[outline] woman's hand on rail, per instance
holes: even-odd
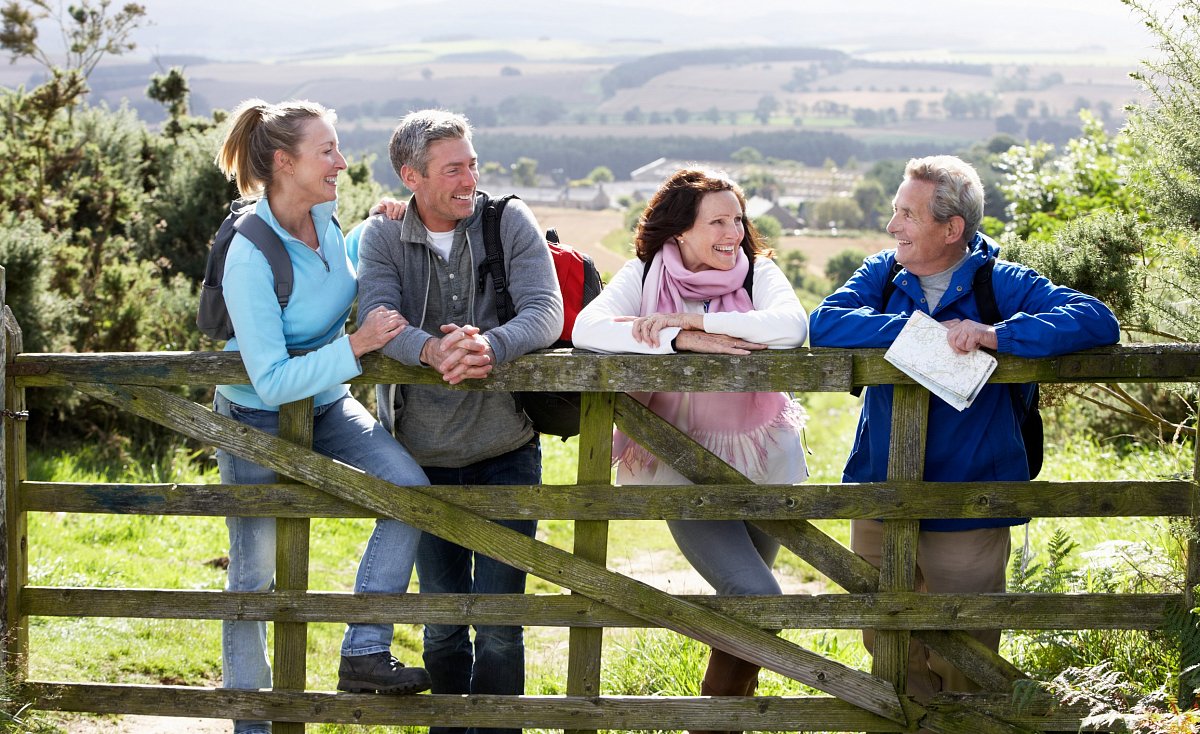
[[[658,313],[640,317],[628,316],[617,316],[615,321],[633,321],[633,330],[632,334],[635,340],[652,347],[658,347],[660,342],[659,335],[663,328],[677,327],[687,330],[703,331],[703,314],[675,313]]]
[[[380,306],[369,313],[357,330],[349,337],[352,350],[356,359],[385,345],[408,325],[407,320],[397,311]]]
[[[701,331],[685,330],[679,332],[675,339],[674,344],[676,351],[690,351],[700,353],[745,355],[751,352],[766,349],[765,345],[722,334],[712,334]]]

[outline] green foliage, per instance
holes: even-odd
[[[1056,284],[1064,285],[1094,296],[1106,303],[1123,323],[1144,321],[1141,308],[1145,280],[1146,250],[1142,228],[1133,216],[1121,210],[1098,209],[1073,217],[1052,229],[1050,239],[1032,238],[1022,241],[1009,231],[1002,238],[1004,258],[1029,265]]]
[[[1194,231],[1200,228],[1200,150],[1195,133],[1200,121],[1200,60],[1196,55],[1200,37],[1200,3],[1195,0],[1177,0],[1168,7],[1152,8],[1151,4],[1133,0],[1122,0],[1142,16],[1145,26],[1155,39],[1159,54],[1155,59],[1142,61],[1143,70],[1133,73],[1153,102],[1132,107],[1129,125],[1130,134],[1154,151],[1154,156],[1142,156],[1130,162],[1139,175],[1133,180],[1156,219],[1165,226],[1182,228]]]
[[[1186,634],[1190,621],[1169,623],[1164,629],[1149,632],[1133,630],[1018,630],[1010,632],[1014,663],[1036,677],[1052,678],[1069,669],[1092,669],[1103,665],[1107,674],[1125,677],[1136,684],[1132,691],[1141,696],[1155,697],[1155,686],[1168,686],[1178,676],[1181,638],[1185,647],[1200,648],[1200,634]],[[1183,577],[1181,543],[1182,537],[1177,531],[1162,538],[1105,541],[1082,556],[1083,566],[1075,565],[1073,554],[1080,546],[1066,529],[1057,528],[1047,544],[1048,561],[1036,564],[1019,555],[1014,557],[1010,571],[1009,590],[1024,593],[1180,593],[1179,580]]]
[[[807,274],[808,256],[800,249],[789,249],[784,252],[778,263],[791,284],[795,289],[804,288],[808,279]]]
[[[779,241],[783,234],[783,228],[779,221],[774,217],[768,214],[765,214],[753,219],[753,223],[758,232],[768,246]]]
[[[528,157],[522,156],[512,165],[513,183],[518,186],[532,187],[537,185],[537,175],[538,161]]]
[[[1044,143],[1013,147],[1000,154],[995,165],[1005,175],[1000,187],[1010,203],[1007,212],[1010,221],[1005,231],[1022,239],[1051,240],[1058,229],[1082,215],[1096,211],[1140,213],[1142,204],[1134,189],[1128,186],[1127,170],[1134,161],[1146,153],[1133,138],[1122,134],[1112,138],[1105,132],[1102,122],[1085,110],[1081,115],[1082,127],[1080,136],[1069,141],[1064,150],[1057,155],[1052,145]]]
[[[857,228],[862,225],[864,218],[864,213],[855,199],[846,197],[830,197],[813,203],[809,210],[809,220],[810,226],[818,228],[830,227],[851,228]]]
[[[839,287],[846,282],[863,263],[865,255],[859,249],[847,248],[835,254],[827,260],[825,268],[825,275],[835,287]]]

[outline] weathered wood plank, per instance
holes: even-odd
[[[3,536],[5,562],[3,566],[5,597],[4,616],[5,635],[0,643],[5,649],[4,671],[9,680],[20,682],[28,673],[28,620],[20,611],[22,591],[28,582],[28,516],[20,507],[20,484],[27,479],[26,423],[14,417],[27,410],[25,390],[12,381],[11,367],[23,344],[23,334],[10,308],[5,304],[0,310],[1,327],[4,332],[4,353],[5,370],[3,407],[8,413],[2,420],[4,424],[4,451],[5,455]]]
[[[887,474],[889,480],[920,480],[923,474],[930,393],[925,388],[911,385],[898,385],[894,387],[891,421],[891,436]],[[915,520],[889,520],[884,523],[881,552],[881,564],[878,588],[880,592],[909,592],[915,590],[919,523]],[[907,630],[885,630],[876,632],[863,632],[873,653],[872,673],[894,683],[899,691],[906,691],[911,633]]]
[[[1193,484],[1189,481],[999,482],[984,484],[920,482],[779,485],[703,484],[678,486],[618,485],[585,482],[577,485],[488,487],[488,491],[464,492],[461,486],[432,485],[422,491],[492,519],[628,520],[645,519],[747,519],[788,521],[792,519],[914,519],[936,515],[949,518],[1017,517],[1188,517],[1191,513]],[[305,485],[267,485],[71,483],[28,481],[20,483],[21,511],[214,516],[227,515],[229,507],[237,507],[242,515],[270,517],[369,517],[367,510]]]
[[[169,393],[151,388],[78,383],[76,389],[196,439],[240,454],[274,470],[477,551],[702,642],[722,649],[893,720],[906,718],[893,687],[886,682],[824,658],[776,636],[689,602],[683,601],[553,547],[497,525],[458,506],[435,499],[411,487],[399,487],[293,446],[276,438],[248,428]]]
[[[471,390],[542,390],[613,391],[682,389],[700,391],[737,389],[823,391],[849,390],[853,357],[848,351],[816,355],[804,349],[764,351],[745,357],[684,353],[665,360],[656,355],[605,355],[567,350],[543,350],[498,366],[486,381],[468,381],[452,388]],[[249,381],[236,354],[222,352],[21,354],[12,368],[22,387],[64,386],[76,382],[98,382],[165,387],[182,384],[243,384]],[[363,373],[350,381],[357,384],[395,383],[414,384],[443,384],[435,373],[373,354],[362,357]],[[724,373],[724,383],[712,380],[713,373]]]
[[[849,730],[902,731],[901,726],[830,697],[723,697],[719,700],[703,697],[613,697],[452,695],[382,696],[319,692],[247,691],[200,687],[69,684],[36,681],[22,689],[36,700],[38,708],[63,711],[190,716],[209,716],[215,710],[235,717],[369,725],[496,727],[579,730],[600,729],[616,731],[708,728],[789,731]]]
[[[0,640],[8,639],[10,629],[9,606],[10,597],[7,536],[9,512],[19,512],[19,493],[21,489],[19,480],[9,483],[10,472],[7,459],[9,451],[7,444],[9,419],[4,417],[0,419],[0,611]],[[0,264],[0,355],[5,355],[0,363],[0,387],[3,391],[0,406],[7,406],[9,392],[16,388],[8,381],[7,368],[9,360],[6,322],[9,310],[6,304],[6,280],[4,267]],[[7,676],[18,671],[10,671],[8,646],[0,644],[0,675]],[[10,507],[10,495],[13,499]]]
[[[438,725],[528,728],[596,728],[614,730],[678,730],[711,726],[729,730],[812,731],[905,731],[900,725],[829,697],[700,697],[610,696],[598,697],[526,696],[522,697],[425,695],[411,696],[374,696],[320,692],[247,691],[204,687],[83,684],[31,681],[19,693],[34,700],[38,709],[94,713],[200,717],[218,710],[231,716],[285,718],[323,723],[426,726]],[[1033,731],[1077,731],[1088,712],[1080,707],[1055,706],[1032,707],[1016,712],[1008,696],[959,695],[939,697],[928,706],[930,713],[950,717],[963,710],[983,713]],[[978,731],[967,727],[958,731]]]
[[[517,619],[530,626],[603,627],[653,627],[641,618],[576,595],[362,594],[314,591],[265,593],[152,589],[102,589],[31,586],[22,593],[21,614],[33,616],[275,620],[291,622],[380,622],[456,624],[505,624]],[[1042,630],[1091,629],[1162,629],[1168,612],[1180,604],[1181,594],[1003,594],[989,595],[898,593],[867,594],[787,595],[764,597],[719,597],[707,595],[682,595],[678,598],[712,609],[758,627],[774,629],[880,629],[959,630],[978,628]]]
[[[611,456],[614,397],[612,393],[584,393],[582,401],[577,482],[585,484],[599,483],[607,487],[611,473]],[[569,634],[567,694],[571,696],[595,696],[600,694],[603,633],[603,627],[572,627]],[[576,521],[574,527],[574,555],[604,565],[607,561],[609,523],[607,519]],[[582,730],[570,730],[565,734],[582,734]]]
[[[276,590],[304,593],[308,589],[310,528],[311,522],[308,518],[276,518]],[[273,687],[282,690],[302,690],[306,689],[307,624],[303,622],[276,622],[274,626],[273,667]],[[300,447],[311,449],[314,435],[314,399],[311,397],[281,406],[279,417],[279,438]],[[274,734],[304,734],[304,723],[276,721],[273,726]]]
[[[614,355],[546,349],[499,366],[487,381],[467,381],[454,389],[523,390],[636,391],[640,390],[739,391],[787,390],[843,392],[853,385],[914,384],[883,359],[883,350],[816,349],[768,350],[741,357],[695,354],[659,355]],[[19,354],[9,369],[20,387],[60,386],[87,381],[165,387],[179,385],[243,384],[249,381],[236,354],[221,352],[162,352],[154,353]],[[1063,356],[1032,361],[1001,354],[992,382],[1083,382],[1099,380],[1125,382],[1200,382],[1200,344],[1149,344],[1106,347]],[[351,381],[358,384],[392,383],[441,384],[436,374],[376,355],[363,357],[363,374]]]
[[[1194,446],[1193,475],[1194,486],[1190,494],[1192,501],[1192,511],[1190,521],[1190,534],[1187,541],[1186,551],[1187,555],[1183,588],[1183,610],[1196,610],[1200,603],[1200,539],[1200,441],[1196,441]],[[1181,643],[1180,673],[1178,687],[1178,700],[1183,703],[1195,698],[1195,691],[1200,688],[1200,651],[1185,643]],[[1189,613],[1188,622],[1194,630],[1200,632],[1200,615],[1193,611]]]

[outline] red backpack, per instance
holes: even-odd
[[[581,310],[602,291],[603,283],[591,257],[561,242],[555,228],[546,231],[546,243],[551,253],[564,303],[564,328],[553,348],[572,347],[570,336],[577,317]],[[514,394],[537,431],[566,438],[579,433],[580,395],[575,392],[523,392]],[[496,199],[488,199],[484,210],[483,230],[486,259],[479,265],[480,272],[490,274],[497,296],[497,312],[501,325],[515,316],[515,308],[508,289],[500,233],[501,216],[508,201],[518,196],[511,195]]]

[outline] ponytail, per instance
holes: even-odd
[[[216,165],[229,180],[236,181],[240,194],[247,198],[258,198],[264,195],[270,187],[274,174],[274,152],[279,149],[293,155],[301,141],[303,124],[312,118],[322,118],[333,124],[336,120],[336,114],[317,103],[303,100],[295,100],[273,105],[259,99],[250,99],[241,103],[231,115],[232,121],[215,158]]]

